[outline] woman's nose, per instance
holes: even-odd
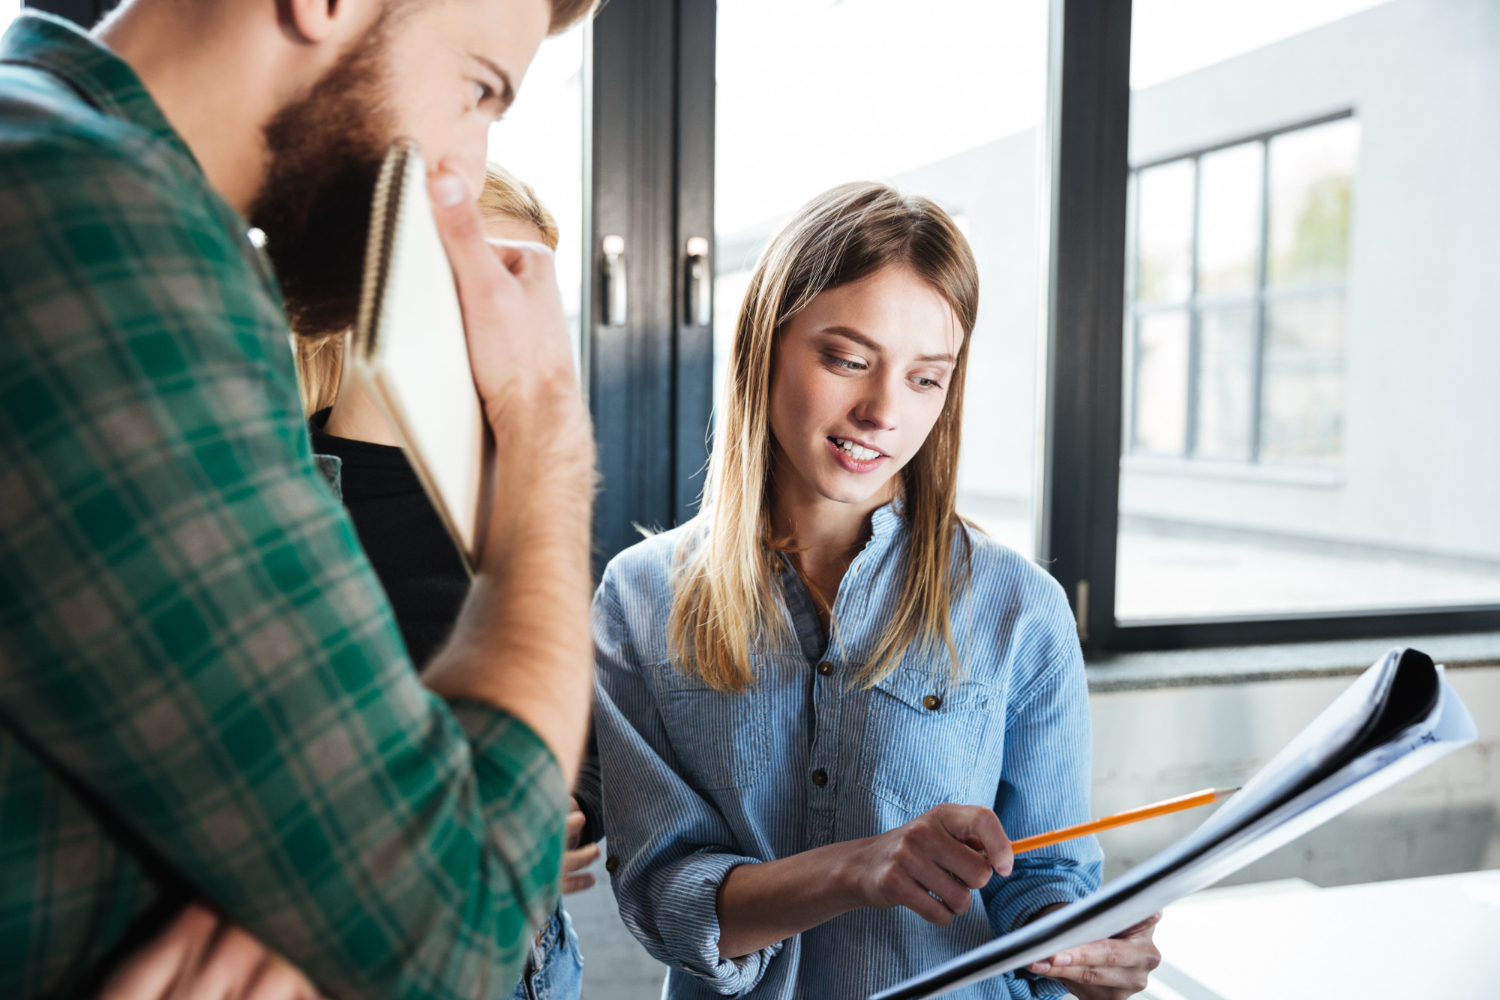
[[[890,387],[880,382],[869,386],[867,393],[860,399],[855,409],[854,417],[862,425],[874,430],[892,430],[896,425],[895,394]]]

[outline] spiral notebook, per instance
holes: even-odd
[[[1393,649],[1359,678],[1197,830],[1090,895],[980,947],[875,995],[871,1000],[903,1000],[941,995],[982,979],[1012,971],[1072,947],[1116,934],[1178,899],[1209,886],[1476,739],[1478,732],[1466,707],[1448,683],[1442,668],[1416,649]]]
[[[494,448],[470,367],[466,336],[453,273],[437,230],[427,192],[427,170],[414,144],[397,144],[388,151],[377,183],[367,248],[359,317],[351,343],[352,367],[386,417],[439,516],[450,533],[471,575],[477,568],[489,506]]]

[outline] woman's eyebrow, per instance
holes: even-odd
[[[851,328],[835,325],[823,329],[821,333],[836,335],[852,341],[878,354],[885,354],[885,348],[875,341]],[[918,356],[915,360],[922,362],[934,362],[952,364],[956,364],[956,356],[950,353],[942,354],[926,354]]]
[[[855,330],[844,326],[835,325],[823,329],[822,333],[836,335],[852,341],[876,353],[885,353],[883,346]]]

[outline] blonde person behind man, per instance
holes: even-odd
[[[366,552],[389,597],[412,660],[420,668],[445,641],[468,591],[469,580],[445,531],[430,506],[391,429],[358,378],[347,378],[347,333],[319,340],[297,339],[296,361],[314,452],[340,490]],[[530,186],[491,162],[478,199],[487,237],[541,243],[555,250],[560,239],[557,224]],[[579,995],[582,962],[569,918],[560,904],[550,923],[538,934],[514,1000],[544,996],[561,1000]],[[564,893],[592,886],[594,876],[582,871],[597,857],[599,832],[598,769],[594,754],[585,759],[568,822],[569,848],[564,857]],[[337,456],[337,464],[322,456]]]

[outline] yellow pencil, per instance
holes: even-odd
[[[1012,843],[1013,852],[1017,854],[1132,823],[1220,801],[1237,792],[1239,788],[1212,788],[1143,806],[1099,819],[1054,831],[1020,839]]]

